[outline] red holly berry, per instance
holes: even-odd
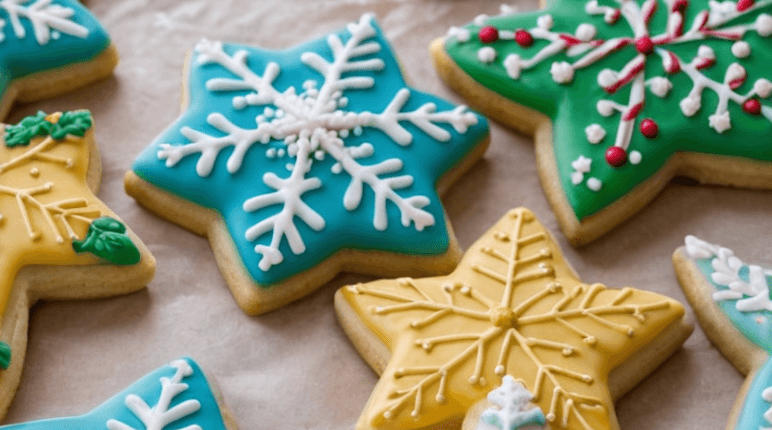
[[[761,104],[759,100],[754,98],[751,98],[743,103],[743,110],[747,113],[754,115],[759,115],[761,112]]]
[[[527,47],[531,46],[533,42],[533,38],[531,34],[527,31],[522,29],[518,29],[515,34],[515,40],[519,45],[523,47]]]
[[[658,133],[658,126],[656,122],[650,118],[646,118],[641,121],[640,126],[640,130],[643,135],[648,138],[655,138]]]
[[[745,11],[750,8],[754,5],[754,0],[738,0],[736,7],[737,11],[741,12]]]
[[[613,167],[619,167],[623,165],[627,162],[627,153],[623,148],[615,146],[610,146],[606,151],[605,156],[607,163]]]
[[[485,26],[480,29],[478,35],[481,42],[486,43],[492,43],[498,40],[499,36],[498,30],[492,26]]]
[[[654,44],[650,37],[646,36],[642,36],[635,41],[635,46],[637,51],[645,55],[651,54],[654,50]]]

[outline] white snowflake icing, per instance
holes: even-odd
[[[6,20],[2,18],[2,11],[6,14],[14,35],[18,39],[25,39],[26,31],[21,19],[27,19],[32,25],[35,38],[40,45],[45,45],[52,39],[58,39],[62,33],[81,38],[86,38],[89,34],[87,28],[74,22],[71,18],[75,15],[75,10],[71,8],[53,4],[53,0],[0,0],[0,38],[0,42],[4,41],[6,37],[4,31]]]
[[[751,312],[763,310],[772,311],[772,301],[770,297],[769,287],[766,277],[772,275],[772,271],[764,269],[756,265],[746,265],[729,249],[708,243],[693,236],[687,236],[685,240],[686,250],[689,256],[694,259],[711,259],[711,266],[714,272],[710,274],[711,280],[716,284],[727,288],[715,292],[711,295],[715,301],[737,300],[735,306],[739,312]],[[748,282],[740,276],[740,272],[743,267],[748,267]]]
[[[151,407],[141,398],[134,394],[129,394],[125,400],[125,404],[143,425],[138,429],[130,426],[120,421],[111,418],[106,424],[108,430],[165,430],[169,425],[198,411],[201,407],[200,401],[193,399],[188,399],[170,408],[174,398],[188,389],[189,385],[181,382],[184,378],[193,375],[193,368],[184,360],[176,360],[169,364],[177,370],[171,378],[161,377],[161,394],[155,406]],[[203,430],[199,425],[190,425],[176,430]]]
[[[346,146],[345,138],[351,134],[359,136],[365,127],[381,130],[398,146],[411,145],[414,136],[399,122],[409,122],[437,141],[444,142],[451,140],[451,134],[437,124],[449,124],[457,133],[464,133],[477,122],[477,117],[462,105],[450,111],[438,111],[435,103],[426,103],[413,111],[402,111],[412,94],[408,88],[401,88],[381,113],[341,111],[346,90],[368,89],[376,84],[374,78],[355,73],[382,70],[385,64],[380,58],[357,59],[381,51],[381,44],[370,39],[377,35],[370,15],[365,15],[357,22],[348,25],[349,39],[344,43],[339,36],[332,34],[326,39],[334,57],[331,63],[315,52],[302,53],[301,60],[305,65],[321,74],[323,81],[319,87],[315,81],[307,81],[301,94],[292,87],[280,92],[272,84],[280,72],[280,66],[271,61],[260,76],[248,67],[246,51],[239,51],[232,55],[226,53],[221,42],[202,41],[196,48],[198,64],[219,64],[238,78],[214,78],[205,83],[209,91],[250,90],[249,95],[233,97],[233,108],[240,109],[255,105],[273,105],[277,109],[273,117],[258,118],[256,129],[246,129],[236,126],[222,114],[214,113],[207,118],[207,123],[226,134],[218,138],[185,126],[180,131],[191,143],[183,145],[162,144],[157,156],[171,167],[190,154],[201,154],[195,169],[200,176],[210,175],[220,151],[228,147],[234,147],[225,167],[232,174],[239,170],[247,152],[253,145],[278,140],[287,144],[287,155],[295,161],[286,165],[291,174],[284,179],[269,171],[261,180],[275,192],[253,197],[244,202],[243,209],[248,213],[271,205],[282,205],[280,212],[250,227],[244,235],[250,242],[271,233],[270,245],[257,245],[254,250],[263,256],[258,266],[264,271],[284,260],[278,246],[285,237],[293,253],[300,254],[305,251],[305,244],[295,224],[296,217],[317,232],[325,227],[325,218],[303,201],[303,194],[322,186],[321,180],[313,176],[314,161],[329,156],[336,161],[331,168],[334,173],[345,172],[352,178],[343,198],[343,206],[351,212],[360,206],[365,185],[375,193],[374,228],[381,231],[387,229],[386,203],[391,202],[399,208],[402,225],[408,228],[412,223],[418,232],[435,223],[434,215],[422,209],[430,203],[429,197],[419,195],[404,198],[395,191],[411,186],[415,178],[407,174],[385,178],[380,176],[400,171],[404,164],[400,158],[392,158],[373,165],[360,164],[356,159],[370,156],[375,149],[369,143],[356,147]],[[276,157],[279,152],[265,155]]]
[[[572,182],[575,185],[581,184],[584,179],[584,174],[590,172],[592,159],[585,157],[580,155],[577,159],[572,162],[572,166],[574,170],[571,176]]]
[[[645,86],[657,97],[667,97],[673,85],[665,76],[647,77],[646,63],[659,58],[666,73],[682,72],[690,78],[692,87],[687,96],[678,102],[682,112],[687,117],[695,115],[702,107],[702,93],[708,90],[716,94],[719,103],[706,124],[719,133],[725,132],[733,126],[728,108],[730,102],[740,105],[753,97],[766,98],[770,96],[769,81],[759,78],[751,90],[743,95],[735,91],[747,78],[745,70],[736,63],[729,66],[722,82],[714,80],[703,73],[704,69],[711,67],[716,63],[715,51],[707,45],[701,45],[690,62],[679,57],[669,47],[677,44],[712,39],[737,40],[731,51],[739,58],[750,56],[750,45],[743,39],[746,33],[753,31],[764,38],[772,35],[772,16],[762,12],[751,24],[735,24],[737,19],[771,5],[772,0],[763,0],[741,7],[734,1],[711,1],[708,8],[699,12],[689,27],[685,21],[685,11],[689,6],[688,0],[633,0],[615,0],[615,6],[600,5],[596,0],[587,1],[584,12],[590,15],[601,15],[607,24],[612,25],[624,20],[631,31],[631,36],[603,39],[595,26],[581,22],[573,33],[553,31],[554,19],[550,14],[540,15],[536,27],[525,30],[536,40],[547,41],[526,58],[521,54],[509,54],[500,60],[510,78],[517,80],[524,72],[564,52],[570,61],[554,60],[548,72],[557,84],[570,84],[579,71],[624,48],[636,50],[636,55],[619,70],[604,69],[599,72],[596,81],[610,96],[627,86],[631,87],[627,104],[603,98],[597,104],[597,111],[606,118],[619,113],[620,119],[613,145],[628,151],[636,125],[646,100]],[[650,34],[649,23],[663,2],[668,15],[666,30],[660,34]],[[760,114],[772,122],[772,108],[762,105]],[[524,48],[519,52],[530,53],[529,48]]]
[[[588,142],[592,144],[596,144],[601,142],[606,136],[606,132],[604,128],[598,124],[591,124],[585,128],[585,132]]]
[[[765,402],[772,403],[772,387],[766,387],[762,392],[761,397]],[[769,423],[772,423],[772,406],[763,414],[764,419]],[[772,427],[761,427],[760,430],[772,430]]]

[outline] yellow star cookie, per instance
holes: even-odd
[[[550,234],[527,209],[513,209],[471,247],[456,270],[448,276],[434,278],[383,280],[341,288],[336,295],[336,308],[343,327],[364,359],[382,375],[358,422],[357,429],[416,429],[459,426],[467,409],[501,383],[504,375],[511,375],[533,394],[533,403],[541,409],[552,429],[619,429],[612,402],[635,385],[681,345],[693,328],[684,321],[684,308],[673,299],[632,288],[608,289],[600,284],[583,284],[565,260]]]
[[[101,178],[101,164],[94,139],[91,116],[86,110],[46,116],[42,113],[26,118],[16,126],[0,126],[0,418],[4,415],[19,383],[25,354],[29,308],[39,299],[75,299],[107,296],[135,291],[145,286],[154,277],[155,261],[146,248],[133,233],[124,226],[110,209],[95,196]]]

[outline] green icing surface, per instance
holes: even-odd
[[[710,126],[708,118],[716,111],[719,96],[707,87],[702,94],[702,107],[693,117],[686,117],[678,105],[694,86],[687,73],[665,74],[661,57],[655,53],[647,57],[644,73],[647,80],[659,76],[668,78],[674,88],[662,99],[646,88],[644,106],[636,121],[628,152],[639,151],[643,159],[637,166],[630,163],[614,168],[605,161],[605,151],[614,144],[621,117],[619,112],[606,118],[597,112],[596,103],[604,98],[625,106],[629,103],[631,84],[627,84],[614,94],[608,94],[598,83],[598,74],[605,69],[619,71],[638,54],[633,44],[626,46],[575,72],[571,83],[561,85],[552,79],[550,68],[554,62],[575,62],[584,55],[568,56],[564,50],[528,69],[522,69],[519,79],[514,80],[508,76],[502,62],[510,54],[519,54],[524,60],[532,57],[550,42],[535,38],[532,46],[524,48],[511,40],[502,40],[489,44],[480,43],[477,34],[480,26],[467,25],[472,34],[469,42],[460,42],[451,37],[446,44],[446,51],[462,69],[482,85],[515,102],[542,112],[553,120],[553,140],[558,173],[569,203],[580,220],[605,208],[657,172],[675,152],[685,151],[751,158],[755,160],[772,161],[772,124],[767,118],[743,112],[742,106],[730,101],[728,109],[732,128],[720,134]],[[772,41],[749,29],[742,39],[750,44],[750,57],[738,59],[730,52],[734,41],[712,38],[662,46],[688,63],[695,57],[700,45],[709,45],[716,53],[716,64],[701,71],[708,78],[722,83],[729,64],[738,63],[747,70],[747,79],[735,92],[745,96],[760,77],[772,80]],[[588,23],[598,28],[595,40],[634,36],[624,16],[612,24],[605,23],[602,15],[591,15],[584,12],[585,0],[559,0],[544,11],[489,18],[485,23],[501,30],[533,29],[539,16],[550,14],[555,21],[551,31],[574,35],[579,24]],[[595,193],[584,184],[574,185],[571,180],[572,162],[580,156],[592,158],[591,169],[584,178],[595,177],[602,181],[602,188]],[[649,34],[655,36],[665,32],[668,14],[666,4],[660,1],[649,26]],[[742,24],[752,24],[760,13],[772,14],[772,3],[747,13],[718,28],[725,28]],[[698,12],[708,8],[707,1],[692,1],[685,11],[684,31],[689,31]],[[606,131],[606,138],[598,144],[589,144],[584,130],[591,124],[600,124]],[[659,135],[653,139],[646,138],[639,131],[640,120],[652,118],[659,127]],[[477,51],[484,46],[492,46],[497,52],[496,60],[488,65],[477,59]],[[769,100],[761,100],[763,105],[770,105]],[[619,4],[600,2],[609,6]]]
[[[11,347],[6,343],[0,341],[0,369],[6,370],[10,366],[12,355]]]

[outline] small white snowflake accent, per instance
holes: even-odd
[[[749,44],[745,41],[739,41],[732,44],[731,51],[734,56],[738,58],[744,58],[748,57],[751,53],[751,49]]]
[[[584,179],[584,174],[590,172],[591,168],[592,159],[585,157],[580,155],[577,159],[573,161],[571,165],[574,170],[571,176],[572,182],[575,185],[581,184]]]
[[[642,155],[639,151],[635,151],[635,150],[630,152],[629,156],[629,160],[631,164],[635,165],[639,164],[642,160]]]
[[[492,427],[499,430],[515,430],[526,425],[541,426],[547,421],[542,412],[538,407],[530,405],[534,395],[510,375],[504,375],[501,386],[490,392],[486,399],[497,406],[488,409],[481,414],[479,430],[484,430]]]
[[[201,406],[199,401],[190,399],[169,408],[174,398],[189,388],[187,384],[180,382],[186,377],[192,375],[193,369],[185,360],[176,360],[169,364],[177,370],[172,378],[161,377],[161,392],[160,397],[156,405],[151,407],[141,398],[134,394],[129,394],[125,400],[125,406],[142,422],[142,427],[138,429],[113,419],[109,420],[106,425],[109,430],[165,430],[167,426],[198,411]],[[191,425],[176,430],[203,430],[199,425]]]
[[[592,144],[596,144],[601,142],[606,136],[606,132],[604,128],[598,124],[591,124],[585,128],[585,132],[588,142]]]
[[[185,155],[200,154],[195,171],[202,177],[211,173],[219,153],[226,148],[234,147],[225,167],[232,175],[239,170],[248,151],[255,144],[282,140],[287,146],[287,155],[295,161],[286,165],[291,174],[284,179],[271,172],[265,173],[261,181],[275,191],[248,199],[243,204],[243,211],[250,212],[273,205],[283,205],[278,213],[250,227],[244,235],[250,242],[270,233],[272,237],[269,245],[255,245],[255,251],[263,256],[258,267],[265,272],[285,259],[278,247],[284,237],[295,255],[305,252],[305,244],[295,224],[296,216],[316,232],[325,228],[325,218],[303,201],[303,194],[322,186],[321,180],[312,176],[314,161],[329,156],[336,161],[331,168],[334,173],[345,172],[352,178],[343,198],[343,207],[352,212],[361,204],[365,184],[375,192],[374,228],[380,231],[387,229],[386,203],[391,202],[399,208],[403,227],[413,224],[418,232],[435,223],[434,215],[422,209],[430,203],[429,197],[418,195],[404,198],[394,191],[410,187],[415,179],[409,175],[380,178],[385,174],[399,172],[403,167],[402,159],[392,158],[373,165],[362,165],[356,160],[373,154],[374,147],[369,142],[359,147],[347,146],[344,139],[351,134],[360,136],[364,127],[382,130],[397,146],[411,145],[414,136],[399,122],[409,122],[437,141],[446,142],[453,136],[438,124],[449,124],[457,133],[464,133],[477,122],[477,117],[464,106],[438,112],[435,103],[426,103],[413,111],[402,112],[411,95],[409,88],[400,89],[382,113],[343,111],[346,90],[371,89],[375,84],[375,78],[357,72],[379,71],[385,67],[384,61],[378,58],[357,59],[381,51],[380,43],[369,40],[377,35],[370,15],[364,15],[359,21],[348,25],[349,38],[345,43],[334,33],[326,39],[334,57],[331,63],[315,52],[304,52],[300,59],[307,67],[321,74],[323,81],[319,87],[314,79],[306,82],[300,94],[293,86],[281,92],[272,85],[280,72],[280,66],[274,62],[267,64],[261,77],[248,67],[248,52],[241,50],[232,55],[226,53],[221,42],[201,41],[195,49],[198,64],[219,64],[238,78],[214,78],[205,83],[208,91],[252,91],[245,96],[234,96],[232,105],[237,109],[260,105],[272,105],[283,112],[281,116],[258,115],[255,129],[245,129],[235,125],[220,113],[211,113],[206,122],[226,134],[218,137],[185,126],[180,130],[190,144],[162,144],[156,156],[165,160],[168,167],[175,166]],[[279,152],[271,152],[268,157],[277,157]]]
[[[485,63],[492,63],[496,58],[497,52],[491,47],[483,47],[478,50],[478,59]]]
[[[7,18],[10,22],[13,33],[17,39],[24,39],[26,35],[26,30],[21,20],[26,18],[32,25],[35,38],[40,45],[45,45],[52,39],[58,39],[62,33],[81,38],[86,38],[89,34],[88,29],[70,20],[75,14],[75,9],[52,4],[52,0],[0,0],[0,31],[4,29],[6,22],[2,17],[2,11],[8,14]],[[0,32],[0,42],[5,41],[5,32]]]
[[[587,180],[587,186],[590,190],[595,192],[599,191],[602,187],[602,181],[597,178],[593,177],[592,177]]]
[[[710,276],[711,280],[718,285],[727,287],[727,289],[715,291],[712,296],[715,301],[736,300],[735,308],[741,312],[751,312],[764,310],[772,311],[772,301],[770,297],[769,287],[766,277],[772,275],[772,271],[764,269],[756,265],[747,265],[735,256],[734,252],[726,248],[711,244],[692,236],[687,236],[685,242],[688,255],[694,259],[711,259],[711,265],[714,271]],[[741,268],[748,266],[748,281],[743,280],[740,274]]]

